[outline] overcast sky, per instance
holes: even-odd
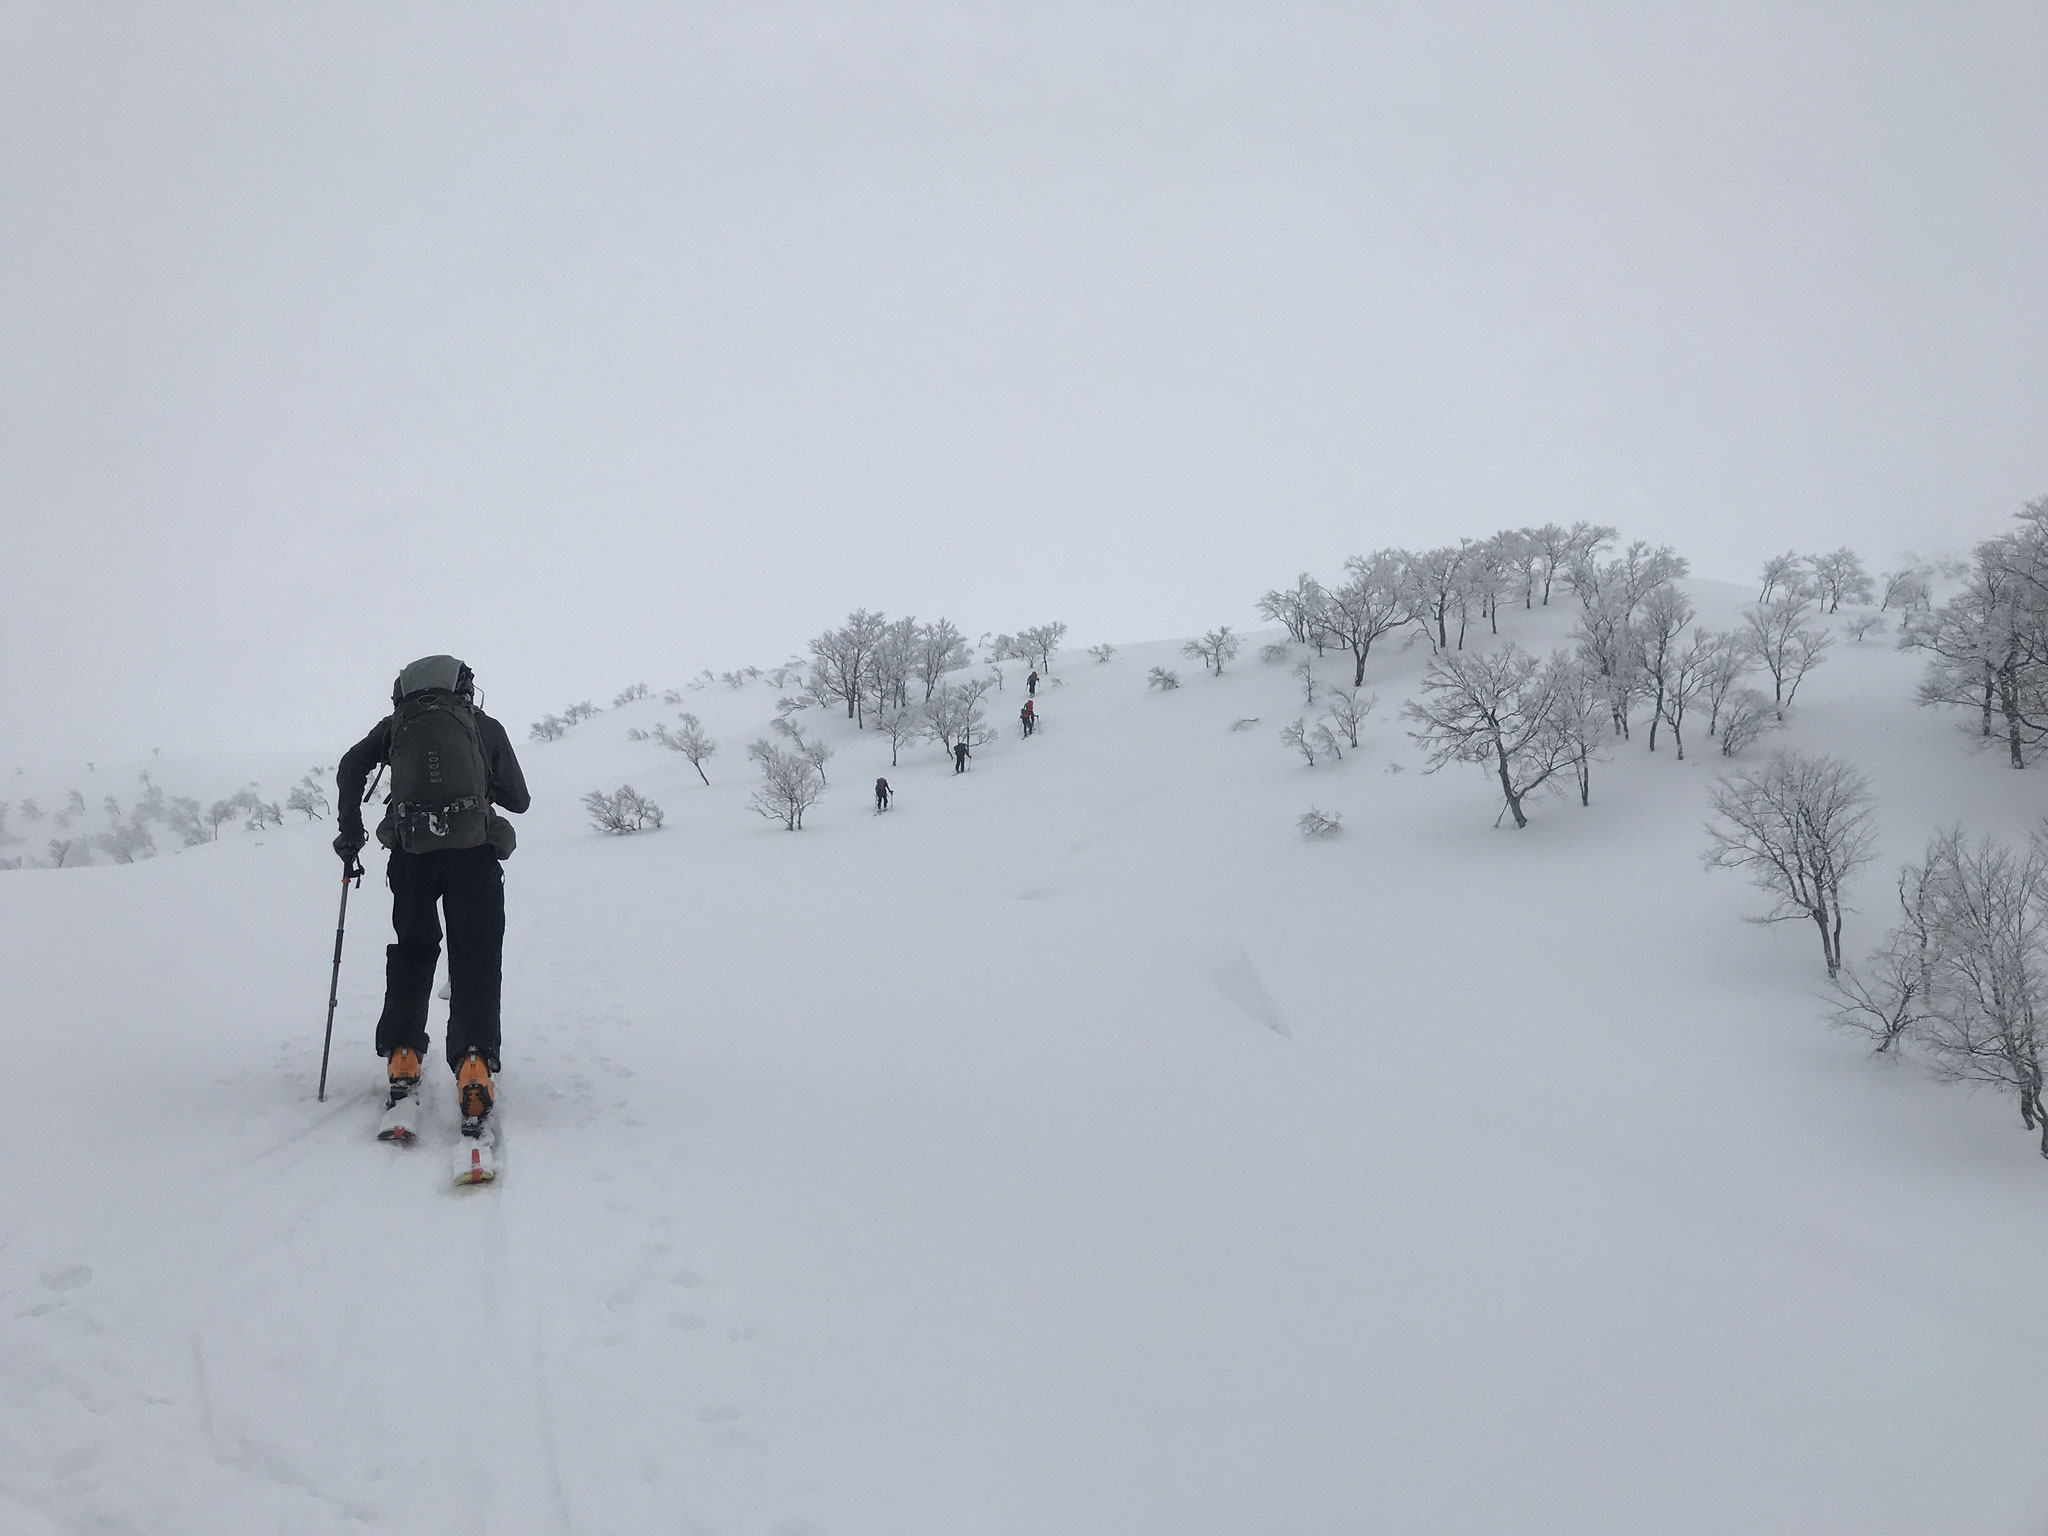
[[[2048,485],[2048,5],[1282,4],[671,5],[0,3],[0,760],[347,743],[376,717],[403,662],[442,649],[467,657],[517,738],[541,711],[710,668],[774,663],[858,603],[1001,630],[1063,617],[1080,643],[1158,638],[1252,618],[1258,592],[1357,551],[1587,516],[1683,549],[1700,575],[1742,578],[1778,548],[1967,546]]]

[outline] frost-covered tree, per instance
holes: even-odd
[[[1593,586],[1579,592],[1585,607],[1571,635],[1578,656],[1599,681],[1607,701],[1614,735],[1627,740],[1633,707],[1642,690],[1643,678],[1635,637],[1629,621],[1629,610],[1618,593],[1603,593]]]
[[[1069,627],[1063,622],[1052,622],[1020,631],[1014,641],[1018,656],[1030,662],[1042,675],[1049,676],[1053,673],[1053,658]]]
[[[1260,646],[1259,659],[1263,665],[1280,665],[1290,660],[1293,654],[1288,645],[1276,643],[1267,643]]]
[[[653,735],[655,740],[668,749],[681,753],[700,775],[700,779],[708,788],[709,782],[703,764],[718,750],[718,744],[705,730],[699,718],[694,713],[684,712],[679,715],[679,725],[672,730],[663,723],[657,723]]]
[[[1746,639],[1741,632],[1719,632],[1714,637],[1714,649],[1708,663],[1701,699],[1708,712],[1708,736],[1718,733],[1721,713],[1726,702],[1754,669],[1755,659]]]
[[[818,775],[821,786],[828,784],[825,772],[825,765],[835,753],[833,748],[821,739],[810,739],[805,736],[799,718],[793,715],[783,715],[771,722],[772,729],[788,739],[796,752],[812,764]]]
[[[747,755],[761,767],[762,781],[750,796],[750,807],[765,818],[781,821],[787,830],[801,830],[805,812],[821,797],[824,784],[815,764],[799,750],[786,751],[774,743],[762,738],[749,746]]]
[[[1845,546],[1825,554],[1807,556],[1808,586],[1823,613],[1834,614],[1843,602],[1858,603],[1869,602],[1874,592],[1874,583],[1861,560],[1852,549]]]
[[[1902,622],[1899,646],[1928,652],[1930,660],[1920,688],[1921,703],[1966,707],[1978,716],[1978,739],[1989,745],[1998,719],[2013,768],[2022,768],[2048,735],[2048,497],[2031,503],[2018,514],[2019,530],[1978,545],[1962,591],[1935,610],[1910,612]]]
[[[1527,826],[1526,798],[1570,762],[1554,720],[1558,666],[1549,667],[1512,642],[1492,652],[1478,655],[1439,653],[1426,668],[1417,697],[1404,706],[1404,714],[1419,726],[1411,734],[1427,755],[1429,773],[1455,762],[1482,766],[1495,778],[1517,829]]]
[[[950,620],[942,618],[934,622],[918,626],[911,657],[911,675],[922,685],[924,701],[928,701],[947,674],[964,669],[971,660],[965,637]]]
[[[1634,671],[1643,679],[1643,690],[1652,707],[1648,749],[1655,752],[1659,725],[1666,719],[1665,700],[1674,655],[1680,646],[1680,636],[1695,614],[1691,604],[1674,584],[1664,583],[1646,594],[1636,615],[1628,627],[1629,642],[1633,648]]]
[[[851,613],[843,625],[813,638],[808,645],[813,661],[811,681],[824,699],[845,704],[847,717],[864,726],[864,712],[874,655],[883,642],[888,625],[885,616],[862,607]]]
[[[904,745],[923,738],[927,733],[927,718],[922,708],[900,705],[894,705],[878,713],[875,718],[875,729],[890,743],[892,768],[898,766],[900,751]]]
[[[550,712],[540,720],[533,723],[530,728],[529,739],[534,742],[544,742],[556,740],[563,736],[569,727],[570,722]]]
[[[1458,546],[1442,546],[1406,556],[1402,566],[1403,614],[1419,624],[1435,652],[1450,649],[1449,622],[1452,615],[1462,612],[1467,596],[1465,564],[1474,545],[1468,539]],[[1361,667],[1354,685],[1363,681]]]
[[[1325,839],[1340,835],[1342,831],[1342,812],[1326,812],[1312,806],[1297,819],[1297,829],[1303,837],[1313,839]]]
[[[41,821],[46,814],[34,798],[24,798],[20,803],[20,812],[24,820],[32,823]]]
[[[1258,601],[1257,609],[1261,616],[1283,625],[1290,639],[1297,643],[1308,643],[1324,598],[1321,587],[1309,573],[1303,571],[1292,588],[1268,590]]]
[[[1677,760],[1685,759],[1683,732],[1687,712],[1711,684],[1720,653],[1720,637],[1696,626],[1689,636],[1668,646],[1661,664],[1657,706],[1661,719],[1670,726]]]
[[[1311,706],[1315,703],[1321,684],[1311,659],[1305,657],[1291,672],[1298,679],[1303,692],[1304,703]]]
[[[1375,642],[1413,619],[1414,604],[1425,600],[1420,586],[1411,586],[1405,559],[1398,550],[1382,549],[1366,557],[1353,556],[1345,561],[1345,581],[1325,595],[1320,611],[1321,633],[1344,646],[1354,660],[1353,689],[1362,686],[1367,659]]]
[[[2043,1031],[2048,1025],[2048,841],[2038,829],[2021,848],[1986,839],[1971,844],[1958,826],[1936,835],[1918,866],[1908,866],[1898,883],[1903,919],[1885,938],[1866,968],[1844,973],[1836,1020],[1872,1035],[1880,1052],[1903,1041],[1945,1080],[1998,1088],[2013,1095],[2024,1126],[2037,1134],[2041,1153],[2048,1158],[2048,1110],[2043,1103]]]
[[[1862,644],[1871,633],[1882,633],[1886,626],[1881,612],[1867,611],[1850,616],[1845,620],[1844,629],[1853,643]]]
[[[1359,746],[1359,733],[1363,724],[1369,720],[1378,703],[1378,694],[1370,692],[1334,688],[1330,690],[1331,701],[1326,712],[1326,718],[1331,729],[1355,749]]]
[[[995,733],[987,724],[985,698],[992,685],[990,679],[983,677],[942,685],[924,707],[924,734],[950,752],[962,741],[972,748],[995,740]]]
[[[119,823],[91,839],[92,846],[117,864],[129,864],[154,852],[153,836],[145,824],[133,820]]]
[[[310,820],[322,819],[331,807],[317,770],[311,770],[292,788],[287,797],[286,809],[304,814]]]
[[[1825,755],[1809,756],[1789,751],[1777,753],[1759,769],[1734,773],[1718,782],[1710,793],[1708,866],[1742,870],[1774,899],[1772,907],[1758,922],[1811,921],[1818,931],[1829,978],[1840,973],[1844,886],[1869,858],[1874,847],[1873,798],[1864,776],[1847,760]]]
[[[1787,551],[1767,560],[1762,568],[1761,585],[1757,603],[1757,607],[1767,607],[1777,598],[1803,596],[1803,569],[1806,561],[1795,551]]]
[[[1721,754],[1726,757],[1735,757],[1763,734],[1782,723],[1778,708],[1770,697],[1753,688],[1742,687],[1737,689],[1720,703],[1719,732]]]
[[[612,707],[618,708],[648,697],[650,692],[648,685],[643,682],[630,685],[615,696]]]
[[[1808,598],[1792,594],[1768,606],[1750,611],[1745,620],[1745,636],[1750,650],[1774,682],[1773,701],[1781,713],[1791,706],[1801,679],[1824,658],[1834,639],[1824,630],[1807,627],[1804,621],[1813,613]]]
[[[1547,726],[1553,737],[1552,752],[1572,768],[1582,807],[1589,807],[1591,770],[1601,748],[1612,736],[1612,708],[1608,689],[1599,674],[1578,657],[1556,651],[1546,662],[1550,703]]]
[[[1163,692],[1177,689],[1181,686],[1177,673],[1164,667],[1154,666],[1149,670],[1147,682],[1148,688],[1156,688]]]
[[[1879,612],[1927,607],[1931,594],[1931,571],[1918,563],[1908,563],[1894,570],[1882,573],[1879,579]]]
[[[1204,633],[1200,638],[1185,642],[1182,654],[1200,661],[1217,676],[1221,676],[1227,663],[1235,658],[1241,648],[1241,642],[1230,626],[1225,625]]]
[[[1328,733],[1310,725],[1304,717],[1297,717],[1281,728],[1278,734],[1283,745],[1300,754],[1308,766],[1315,767],[1319,753],[1324,751],[1323,742]]]
[[[594,790],[583,796],[582,801],[596,830],[610,834],[628,834],[661,828],[665,814],[652,800],[640,795],[629,785],[624,785],[610,794]]]
[[[1117,648],[1113,644],[1104,643],[1089,648],[1088,652],[1099,665],[1109,662],[1116,653]]]

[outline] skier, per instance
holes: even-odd
[[[875,786],[876,809],[878,813],[889,810],[892,797],[892,792],[886,777],[878,777]]]
[[[393,682],[393,710],[342,756],[337,772],[339,795],[337,854],[351,867],[366,840],[360,808],[369,771],[376,764],[390,765],[389,807],[377,829],[378,841],[390,851],[387,882],[393,894],[395,942],[387,948],[386,992],[375,1036],[375,1051],[387,1060],[389,1095],[382,1138],[403,1141],[415,1136],[422,1054],[428,1049],[427,1011],[443,933],[438,906],[446,911],[450,980],[446,1059],[455,1076],[465,1135],[478,1138],[495,1100],[492,1073],[499,1069],[501,964],[505,919],[502,862],[517,845],[512,824],[490,806],[522,814],[531,800],[504,726],[476,706],[473,672],[457,658],[441,654],[414,661]]]
[[[1028,698],[1020,713],[1024,736],[1028,738],[1034,731],[1036,722],[1035,703]]]
[[[1035,697],[1035,690],[1040,680],[1040,676],[1035,667],[1027,676],[1027,688],[1030,695]]]
[[[968,744],[963,740],[955,744],[954,750],[955,770],[956,774],[964,773],[970,754]]]

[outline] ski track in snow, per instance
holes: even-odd
[[[1301,707],[1286,669],[1248,665],[1159,696],[1142,683],[1169,644],[1063,663],[1039,736],[984,747],[971,774],[906,755],[889,816],[855,814],[886,747],[833,720],[834,787],[796,836],[747,815],[737,748],[769,718],[768,690],[688,696],[725,743],[714,785],[624,732],[673,714],[649,701],[521,751],[537,800],[510,868],[500,1181],[452,1186],[453,1094],[437,1055],[420,1144],[377,1144],[381,1065],[369,1051],[389,910],[375,872],[353,900],[327,1103],[313,1099],[335,895],[322,826],[292,827],[127,867],[0,875],[0,1040],[45,1074],[0,1134],[0,1532],[701,1536],[1227,1536],[1343,1531],[2040,1534],[2048,1500],[2037,1384],[2040,1171],[2005,1107],[1868,1060],[1821,1024],[1805,936],[1742,924],[1756,893],[1698,865],[1701,795],[1720,763],[1617,746],[1596,772],[1594,808],[1543,800],[1527,833],[1495,832],[1483,774],[1422,775],[1394,716],[1422,658],[1374,653],[1383,717],[1344,762],[1305,769],[1272,736]],[[1877,778],[1886,846],[1859,896],[1853,947],[1877,936],[1894,866],[1945,820],[2016,832],[2032,820],[2032,775],[2002,775],[1911,702],[1912,660],[1844,644],[1806,684],[1788,744],[1847,750]],[[626,780],[666,806],[662,833],[608,841],[581,825],[579,794]],[[1343,838],[1304,843],[1292,822],[1309,801],[1346,814]],[[1507,626],[1536,649],[1563,639],[1568,610]],[[1696,600],[1724,625],[1735,597],[1701,586]]]

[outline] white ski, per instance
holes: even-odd
[[[407,1144],[417,1140],[421,1129],[423,1113],[423,1097],[418,1087],[389,1106],[384,1113],[377,1135],[379,1140]]]
[[[494,1182],[497,1170],[496,1158],[497,1142],[496,1118],[494,1114],[478,1122],[464,1121],[454,1149],[452,1172],[454,1181],[458,1186]]]

